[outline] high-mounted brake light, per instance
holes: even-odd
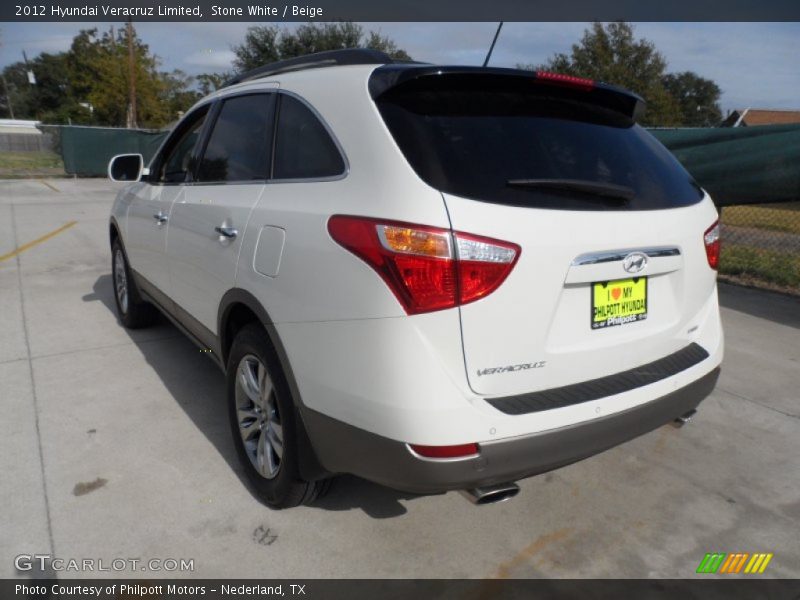
[[[400,302],[407,314],[415,314],[450,308],[475,301],[488,295],[499,287],[511,271],[520,253],[519,245],[488,238],[420,225],[338,215],[329,219],[328,230],[334,240],[369,264],[384,280]]]
[[[576,88],[585,91],[591,91],[595,86],[595,82],[590,79],[557,73],[541,71],[536,71],[536,79],[555,85]]]
[[[719,262],[721,241],[720,238],[720,226],[719,221],[716,221],[710,228],[705,231],[703,239],[709,265],[712,269],[717,270]]]
[[[426,446],[409,444],[409,448],[415,453],[423,457],[443,459],[452,458],[463,458],[478,455],[478,445],[474,443],[449,446]]]

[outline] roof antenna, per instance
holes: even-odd
[[[485,67],[487,66],[490,59],[496,43],[502,27],[504,22],[499,22],[499,24],[488,52],[482,66]]]

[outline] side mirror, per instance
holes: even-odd
[[[123,182],[130,182],[139,181],[146,170],[144,167],[144,160],[142,154],[121,154],[113,157],[109,163],[108,170],[108,176],[112,181]]]

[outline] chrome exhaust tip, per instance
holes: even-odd
[[[697,412],[694,408],[674,420],[672,423],[673,427],[680,428],[689,423]]]
[[[518,494],[520,490],[516,483],[510,483],[498,484],[487,486],[477,487],[472,489],[460,490],[460,493],[472,503],[478,505],[492,504],[506,501],[512,498]]]

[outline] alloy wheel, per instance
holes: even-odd
[[[245,451],[252,465],[260,475],[268,479],[276,477],[280,469],[283,452],[283,427],[278,407],[275,388],[264,364],[258,357],[248,354],[241,359],[237,368],[235,384],[235,394],[237,423]]]

